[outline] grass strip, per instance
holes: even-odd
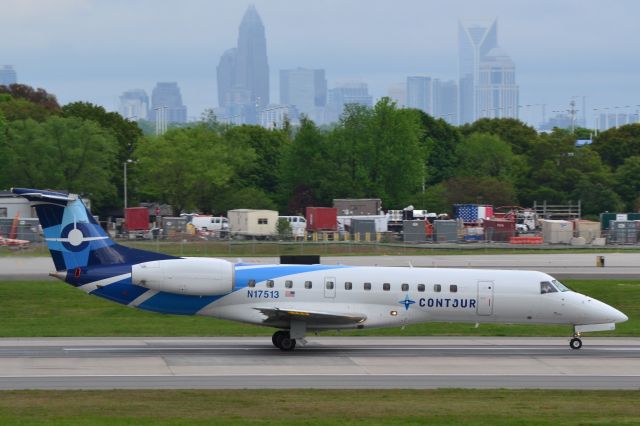
[[[264,336],[272,334],[274,329],[205,317],[163,315],[126,307],[85,293],[59,281],[0,281],[0,299],[2,303],[0,327],[0,337],[22,337],[135,336]],[[342,332],[343,335],[370,335],[393,336],[440,335],[489,336],[569,336],[572,329],[568,326],[482,324],[477,329],[471,324],[436,323],[423,323],[400,328],[378,329]],[[566,283],[576,291],[592,296],[619,309],[629,316],[629,321],[618,325],[615,332],[593,333],[588,335],[623,336],[640,336],[640,280],[567,280]]]
[[[423,424],[446,425],[519,425],[636,424],[640,423],[640,391],[473,390],[452,389],[448,390],[122,390],[96,391],[0,391],[0,423],[26,425],[233,425],[259,424],[276,425],[318,425],[322,424],[357,425],[414,425]]]

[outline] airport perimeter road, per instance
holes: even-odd
[[[447,387],[480,388],[605,389],[640,389],[640,338],[585,338],[583,350],[571,350],[564,338],[371,337],[314,337],[304,346],[289,354],[275,349],[268,338],[157,338],[0,339],[0,389],[69,389],[214,388],[438,388]]]
[[[640,278],[640,253],[592,253],[572,254],[555,253],[553,254],[515,254],[481,255],[399,256],[365,256],[321,257],[322,264],[336,264],[356,266],[401,266],[463,268],[526,269],[547,272],[559,278]],[[1,257],[0,262],[0,279],[45,279],[48,273],[54,270],[53,263],[49,257]],[[279,263],[279,258],[271,257],[259,257],[255,258],[243,257],[240,261],[252,263]],[[605,257],[605,267],[596,267],[596,258],[599,254]],[[238,258],[227,258],[231,261],[238,261]]]

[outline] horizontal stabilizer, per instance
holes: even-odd
[[[355,313],[340,313],[290,309],[270,308],[262,307],[260,308],[253,308],[263,313],[267,318],[263,321],[266,323],[280,323],[284,321],[297,320],[305,321],[310,324],[336,325],[355,324],[364,322],[367,315]]]

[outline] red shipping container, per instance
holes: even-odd
[[[148,208],[144,207],[133,207],[125,209],[125,226],[128,231],[149,230],[149,212]]]
[[[337,208],[327,207],[307,207],[306,211],[307,231],[337,231]]]
[[[510,241],[511,237],[515,237],[515,222],[510,220],[502,219],[487,219],[483,221],[483,226],[485,230],[485,240],[490,241],[501,241],[506,242]]]

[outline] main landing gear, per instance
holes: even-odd
[[[576,350],[581,348],[582,346],[582,342],[580,338],[580,334],[579,333],[575,333],[573,337],[570,341],[569,344],[572,349]]]
[[[289,331],[284,330],[280,330],[275,332],[272,337],[272,341],[275,346],[283,351],[291,351],[295,349],[296,343],[296,339],[291,338]]]

